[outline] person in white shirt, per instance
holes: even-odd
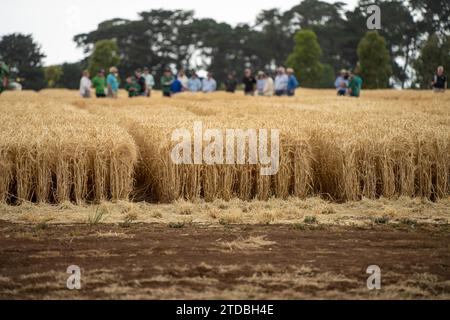
[[[207,76],[207,78],[203,79],[202,87],[204,93],[209,93],[214,92],[217,88],[217,84],[215,80],[213,79],[212,74],[210,71]]]
[[[84,98],[90,98],[91,94],[91,90],[92,84],[90,79],[90,75],[89,71],[85,70],[84,72],[83,70],[83,75],[80,81],[80,95]]]
[[[272,77],[265,73],[264,76],[266,80],[266,82],[263,91],[263,95],[266,96],[273,96],[274,92],[274,82],[272,78]]]
[[[182,69],[181,69],[178,74],[177,79],[181,82],[182,86],[182,91],[188,91],[188,84],[189,80],[185,73],[186,72]]]
[[[148,97],[152,96],[151,95],[151,91],[153,88],[155,84],[155,81],[153,75],[150,73],[149,68],[145,67],[144,70],[143,76],[146,82],[146,88],[147,86],[146,95]]]
[[[288,84],[289,78],[284,67],[279,67],[277,71],[277,75],[275,79],[275,95],[278,96],[282,96],[287,95]]]

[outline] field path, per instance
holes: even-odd
[[[326,298],[431,298],[450,299],[450,234],[447,226],[394,227],[380,226],[365,228],[294,226],[245,226],[217,226],[144,224],[119,225],[105,224],[91,226],[85,225],[29,225],[0,222],[0,298],[76,298],[110,299],[117,298],[156,299],[251,298],[271,299]],[[382,273],[382,290],[370,292],[366,286],[366,268],[370,265],[379,265]],[[66,287],[68,265],[78,265],[81,269],[81,290],[70,291]]]

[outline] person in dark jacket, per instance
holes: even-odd
[[[445,74],[444,73],[444,68],[441,66],[439,66],[436,73],[433,78],[432,85],[434,93],[435,92],[445,92],[445,91],[447,87],[447,78]]]
[[[242,81],[244,85],[244,91],[245,95],[254,96],[255,92],[255,87],[257,82],[255,78],[254,76],[253,78],[252,71],[249,69],[245,69],[244,76],[243,80]]]
[[[234,72],[230,72],[228,75],[227,79],[225,82],[225,84],[226,92],[231,93],[235,93],[238,83],[236,79],[236,76]]]

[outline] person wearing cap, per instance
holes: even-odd
[[[255,87],[257,82],[255,78],[253,77],[252,72],[248,67],[244,72],[244,76],[242,81],[244,85],[244,94],[246,95],[253,96],[255,93]]]
[[[267,79],[264,72],[263,71],[259,71],[257,77],[257,81],[256,85],[257,93],[259,96],[264,96],[264,89],[266,86]]]
[[[190,79],[188,81],[188,91],[193,92],[200,92],[202,88],[202,84],[195,71],[192,71]]]
[[[344,96],[346,95],[349,82],[348,78],[348,74],[347,70],[343,69],[340,71],[340,75],[336,78],[335,82],[335,86],[337,91],[337,95],[340,96]]]
[[[141,69],[137,69],[135,72],[135,81],[139,86],[139,90],[137,94],[139,96],[146,96],[147,93],[146,82],[145,78],[142,73]]]
[[[118,69],[115,67],[111,67],[108,74],[106,82],[107,82],[108,93],[108,97],[117,98],[118,96],[119,83],[118,76]]]
[[[84,98],[90,98],[91,94],[91,88],[92,84],[90,78],[90,74],[88,70],[84,70],[80,82],[80,95]]]
[[[284,96],[287,94],[287,90],[289,78],[287,75],[284,67],[279,67],[277,71],[277,75],[275,79],[275,85],[274,83],[275,89],[275,95],[278,96]]]
[[[287,91],[287,95],[291,97],[294,96],[295,96],[295,92],[299,85],[299,83],[295,75],[294,70],[293,68],[288,68],[287,70],[288,80]]]
[[[105,92],[106,84],[105,72],[102,68],[98,73],[92,80],[92,85],[95,90],[96,96],[98,98],[105,98],[106,96]]]
[[[145,67],[144,70],[143,77],[145,78],[146,86],[146,96],[149,97],[151,96],[151,91],[155,85],[155,81],[153,75],[150,73],[149,68]]]
[[[163,75],[160,80],[163,94],[164,97],[171,97],[171,88],[173,81],[174,83],[174,78],[172,75],[172,71],[169,69],[165,69]]]

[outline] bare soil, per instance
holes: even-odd
[[[147,224],[143,223],[90,225],[84,224],[22,224],[0,221],[0,298],[5,299],[188,299],[351,299],[450,299],[450,234],[448,225],[410,226],[406,225],[361,227],[306,225],[251,225]],[[366,268],[372,264],[381,267],[382,290],[368,290]],[[81,267],[81,290],[68,290],[65,284],[69,275],[65,272],[70,264]]]

